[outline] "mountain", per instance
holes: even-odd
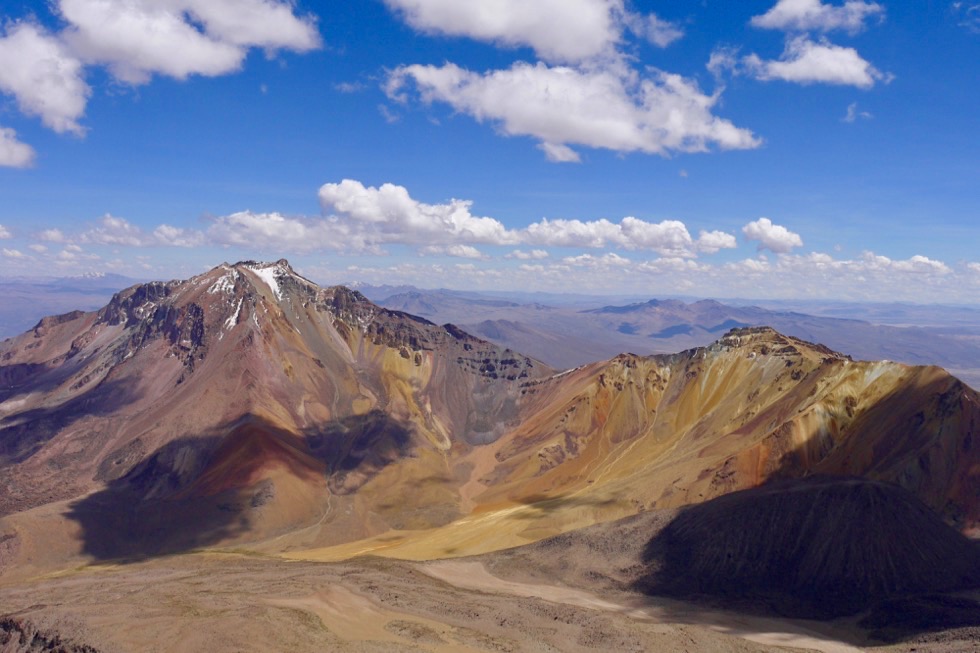
[[[399,557],[439,557],[504,548],[642,511],[695,504],[772,479],[822,474],[860,476],[899,483],[962,532],[980,525],[978,454],[973,441],[980,419],[978,394],[939,368],[862,362],[764,327],[732,329],[712,344],[675,354],[647,356],[626,354],[559,373],[534,359],[469,335],[460,329],[378,306],[345,287],[321,288],[295,272],[287,262],[242,262],[217,268],[189,280],[136,285],[117,294],[101,310],[42,319],[34,329],[0,344],[0,509],[0,566],[30,553],[36,563],[79,555],[97,559],[131,558],[227,543],[329,559],[368,549]],[[30,543],[52,541],[42,552]]]
[[[398,509],[394,522],[425,526],[450,520],[459,514],[443,480],[449,450],[464,451],[497,437],[516,417],[521,382],[551,374],[549,367],[472,337],[450,325],[440,327],[419,318],[377,307],[346,287],[320,288],[280,262],[269,264],[250,262],[222,266],[188,281],[141,284],[119,293],[100,311],[48,317],[23,335],[0,343],[0,512],[11,513],[89,495],[91,502],[74,505],[71,514],[81,521],[96,520],[89,530],[137,528],[135,523],[102,525],[99,520],[115,506],[157,502],[186,511],[195,500],[210,506],[190,530],[208,530],[213,511],[240,502],[266,507],[246,529],[252,534],[285,530],[321,514],[332,493],[347,495],[370,484],[358,495],[360,515],[378,525],[352,524],[351,533],[384,530],[388,513]],[[431,489],[411,494],[392,508],[388,495],[411,483],[428,484]],[[112,544],[86,543],[87,550],[112,552]],[[150,522],[135,530],[158,528]]]
[[[823,344],[862,360],[891,360],[911,364],[941,365],[972,385],[980,387],[980,318],[978,312],[952,307],[910,307],[845,305],[828,304],[824,314],[810,314],[791,310],[724,304],[710,299],[688,302],[676,299],[659,299],[614,306],[593,297],[592,303],[492,305],[489,296],[478,298],[439,291],[413,291],[410,295],[413,305],[405,304],[409,296],[403,293],[380,300],[380,304],[393,308],[415,309],[433,321],[452,321],[468,331],[503,346],[522,351],[561,369],[605,359],[627,350],[638,354],[667,353],[709,344],[733,327],[770,326],[788,335]],[[894,323],[841,318],[848,312]],[[822,306],[804,304],[817,313]]]

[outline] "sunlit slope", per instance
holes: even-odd
[[[497,442],[473,451],[462,458],[474,471],[460,490],[472,514],[439,530],[389,533],[382,538],[313,553],[314,557],[335,558],[366,552],[414,559],[474,553],[527,543],[549,535],[646,510],[697,503],[774,478],[824,474],[849,474],[896,482],[913,492],[960,529],[968,530],[977,524],[978,460],[971,441],[979,422],[976,393],[938,368],[911,367],[885,362],[854,362],[827,349],[762,329],[736,330],[712,346],[672,356],[641,357],[625,355],[526,385],[525,420]]]

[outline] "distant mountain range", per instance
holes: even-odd
[[[138,282],[136,279],[109,273],[57,278],[43,278],[29,277],[0,279],[0,339],[17,335],[31,328],[43,317],[78,310],[94,310],[106,304],[113,294]]]
[[[598,298],[585,305],[580,298],[565,306],[528,303],[452,291],[422,291],[415,289],[375,300],[383,306],[414,313],[437,322],[452,322],[477,335],[504,346],[527,353],[558,368],[572,367],[626,352],[642,354],[665,353],[708,344],[730,328],[768,325],[788,335],[823,344],[862,360],[891,360],[911,364],[931,364],[944,366],[972,385],[980,387],[980,310],[955,307],[919,307],[903,305],[848,305],[851,313],[891,321],[903,326],[835,316],[849,310],[841,304],[810,304],[813,311],[824,311],[833,315],[819,315],[755,306],[736,306],[709,300],[687,302],[677,299],[653,300],[622,305],[603,304]]]

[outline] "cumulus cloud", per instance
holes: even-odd
[[[904,260],[893,260],[885,256],[877,255],[871,252],[864,252],[860,261],[860,267],[872,271],[894,271],[919,274],[931,274],[946,275],[952,271],[946,263],[920,255],[916,255]]]
[[[75,53],[87,62],[106,65],[118,79],[133,84],[146,83],[154,73],[181,79],[194,75],[214,76],[232,72],[240,68],[249,48],[258,47],[271,51],[285,49],[303,52],[319,47],[319,38],[313,18],[294,16],[292,4],[275,0],[168,0],[164,2],[133,0],[123,3],[100,0],[59,0],[57,5],[62,17],[69,25],[62,36]]]
[[[82,64],[66,48],[60,40],[50,35],[42,28],[30,22],[15,22],[6,28],[4,36],[0,40],[0,90],[14,97],[20,110],[25,114],[40,117],[44,124],[58,133],[69,132],[81,136],[85,131],[78,121],[84,113],[91,90],[84,81]],[[0,139],[8,142],[14,135],[7,132]],[[26,154],[21,150],[20,158]]]
[[[217,218],[207,231],[207,239],[213,244],[255,247],[257,244],[269,250],[280,251],[286,250],[306,252],[324,248],[341,250],[348,241],[344,232],[336,223],[316,218],[310,218],[286,216],[279,213],[256,213],[249,211],[242,211]]]
[[[615,68],[584,69],[518,62],[510,68],[479,74],[449,63],[441,66],[423,65],[402,66],[390,73],[386,86],[389,97],[401,101],[407,100],[406,91],[414,87],[424,103],[443,102],[481,122],[491,122],[502,133],[509,136],[529,136],[538,140],[549,159],[555,161],[578,161],[578,155],[568,146],[573,144],[625,153],[638,152],[665,155],[675,152],[700,152],[715,147],[722,149],[748,149],[758,147],[762,142],[748,130],[739,127],[711,113],[720,96],[703,94],[694,81],[662,71],[652,71],[647,78]]]
[[[410,26],[423,32],[467,37],[510,47],[526,46],[532,48],[538,56],[546,61],[568,63],[579,62],[611,54],[620,40],[625,12],[622,0],[537,0],[531,3],[524,0],[483,0],[476,2],[461,2],[457,0],[384,0],[387,5],[401,15]]]
[[[15,259],[19,259],[26,258],[25,254],[24,254],[18,250],[14,249],[2,248],[2,255],[7,258]]]
[[[419,254],[424,256],[433,255],[441,255],[460,258],[487,260],[491,258],[476,248],[469,245],[456,244],[454,245],[437,245],[427,246],[419,249]]]
[[[13,98],[22,114],[39,117],[43,124],[56,132],[83,136],[87,130],[80,123],[92,92],[85,80],[85,65],[105,65],[117,79],[132,84],[146,83],[156,73],[180,79],[193,75],[215,76],[238,70],[250,48],[262,48],[269,54],[282,50],[304,52],[321,46],[314,18],[295,15],[291,0],[127,0],[123,3],[110,0],[54,0],[49,4],[65,25],[59,33],[52,33],[32,20],[11,21],[0,29],[0,92]],[[18,140],[15,131],[0,126],[0,167],[30,167],[36,158],[34,149]]]
[[[715,253],[723,249],[732,249],[737,247],[737,241],[734,235],[720,231],[715,231],[707,232],[702,230],[699,235],[697,246],[698,250],[704,253],[711,254]]]
[[[775,253],[789,253],[793,248],[803,246],[803,241],[799,234],[793,233],[783,226],[773,224],[769,218],[763,217],[744,226],[742,230],[748,241],[759,241],[758,250],[767,249]]]
[[[780,0],[767,13],[751,18],[751,24],[755,27],[788,31],[822,31],[843,30],[853,33],[860,31],[864,28],[867,20],[871,18],[882,18],[885,12],[884,7],[874,2],[867,2],[860,0],[848,0],[841,6],[826,4],[818,0]]]
[[[331,216],[335,225],[346,233],[368,243],[396,242],[421,245],[466,243],[504,245],[518,243],[517,236],[496,219],[476,216],[470,212],[472,201],[453,199],[443,204],[427,204],[413,199],[406,188],[388,183],[377,188],[369,187],[355,180],[344,180],[339,183],[327,183],[320,188],[319,197],[324,214]]]
[[[585,222],[578,220],[557,219],[551,220],[546,218],[532,224],[524,230],[525,235],[524,240],[530,244],[550,246],[600,248],[609,245],[615,245],[622,242],[622,227],[605,219]]]
[[[195,247],[205,244],[205,239],[204,234],[199,231],[175,227],[167,224],[163,224],[154,229],[152,236],[155,244],[167,246],[180,247]]]
[[[31,167],[34,163],[36,155],[35,150],[29,145],[19,141],[15,130],[8,128],[0,127],[0,167],[24,168]]]
[[[48,248],[43,245],[37,243],[28,245],[29,249],[38,254],[42,254],[47,252]]]
[[[13,237],[13,236],[9,229],[4,226],[5,225],[0,225],[0,239],[9,239]]]
[[[765,81],[780,80],[803,84],[820,83],[870,88],[878,81],[889,83],[894,76],[880,71],[860,56],[854,48],[838,46],[823,40],[815,42],[804,35],[789,40],[783,53],[779,60],[763,60],[753,53],[742,59],[742,63],[748,73],[757,79]]]
[[[107,213],[97,221],[97,225],[83,233],[81,237],[81,242],[103,245],[113,245],[137,247],[144,244],[142,231],[136,226],[123,219]]]
[[[644,17],[638,17],[632,22],[631,27],[636,33],[645,38],[658,47],[663,48],[667,47],[684,36],[684,31],[675,23],[660,18],[654,14]]]
[[[78,241],[86,244],[122,247],[196,247],[206,244],[207,240],[204,234],[197,230],[180,228],[165,224],[157,226],[151,233],[146,233],[143,229],[123,218],[107,213],[97,220],[95,225],[81,232],[78,236]],[[65,242],[69,240],[64,233],[56,229],[50,229],[37,234],[38,239],[50,242]],[[82,249],[76,244],[68,243],[65,249],[71,252],[78,252]]]
[[[549,253],[545,250],[539,249],[535,249],[530,251],[515,250],[505,256],[504,258],[520,260],[541,260],[549,258]]]
[[[562,259],[563,263],[576,266],[593,268],[610,267],[616,267],[620,268],[629,267],[634,264],[631,260],[613,253],[608,253],[601,256],[596,256],[589,254],[584,254],[572,257],[566,257]]]
[[[701,253],[714,253],[724,248],[734,248],[737,244],[734,236],[719,231],[701,232],[697,240],[693,239],[683,222],[670,220],[655,223],[628,216],[617,224],[605,219],[587,221],[559,219],[553,220],[544,219],[527,227],[523,232],[523,239],[530,244],[553,246],[597,248],[615,246],[630,250],[652,250],[669,257],[689,258]]]
[[[55,228],[49,228],[41,231],[36,234],[36,237],[40,240],[47,242],[58,243],[65,242],[66,237],[62,230]]]

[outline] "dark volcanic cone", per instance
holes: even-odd
[[[980,585],[980,557],[976,545],[942,521],[937,514],[899,486],[865,479],[822,476],[776,483],[727,495],[687,509],[647,544],[643,560],[657,570],[638,582],[643,591],[688,596],[702,595],[728,602],[762,601],[783,614],[822,618],[854,614],[885,598],[972,588]]]

